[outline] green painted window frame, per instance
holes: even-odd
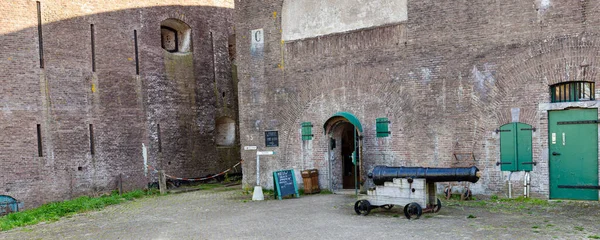
[[[388,137],[391,133],[389,130],[389,126],[390,120],[389,122],[388,118],[377,118],[376,121],[376,135],[378,138],[383,137]]]
[[[304,122],[302,123],[301,124],[301,128],[302,140],[312,140],[314,136],[314,135],[312,132],[312,130],[313,126],[311,122]]]
[[[564,82],[552,85],[550,87],[551,103],[559,102],[571,102],[586,101],[595,100],[595,82],[579,81],[574,81],[572,82]]]

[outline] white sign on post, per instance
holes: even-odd
[[[257,150],[257,146],[244,146],[244,150]]]
[[[253,194],[253,200],[264,200],[264,196],[262,191],[262,187],[260,185],[260,157],[258,156],[265,155],[273,155],[276,153],[273,151],[257,151],[256,158],[256,179],[257,177],[256,184]]]
[[[276,153],[273,151],[257,151],[257,155],[273,155]]]

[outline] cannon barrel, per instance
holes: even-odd
[[[481,174],[476,166],[465,168],[434,168],[412,167],[398,167],[376,166],[371,173],[368,174],[368,177],[373,179],[374,185],[382,185],[386,182],[391,182],[395,178],[423,178],[430,182],[440,182],[463,181],[468,181],[474,183],[478,181]]]

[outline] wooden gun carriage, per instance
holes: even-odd
[[[368,215],[372,209],[380,207],[386,209],[390,209],[395,205],[404,206],[404,214],[408,219],[415,218],[419,218],[423,212],[438,212],[441,208],[441,202],[436,196],[436,182],[443,182],[466,181],[474,183],[478,181],[480,177],[479,169],[475,167],[463,168],[434,168],[377,166],[368,175],[376,186],[374,189],[369,189],[367,195],[359,196],[359,200],[354,205],[355,212],[360,215]]]

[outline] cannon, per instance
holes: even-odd
[[[413,218],[417,219],[425,212],[430,212],[437,213],[441,208],[441,202],[436,196],[436,182],[451,182],[466,181],[474,183],[479,180],[481,173],[477,167],[461,168],[436,168],[376,166],[368,176],[373,182],[377,186],[368,190],[366,195],[360,196],[354,207],[356,213],[360,215],[368,215],[373,208],[383,208],[389,210],[395,205],[404,206],[404,213],[407,219]]]

